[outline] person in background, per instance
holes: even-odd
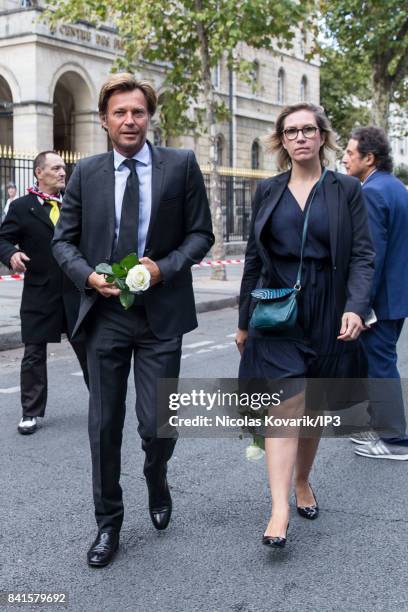
[[[342,160],[348,174],[358,178],[362,184],[363,195],[367,205],[370,227],[376,254],[375,263],[375,275],[371,298],[372,304],[377,320],[361,338],[368,360],[371,394],[370,411],[372,430],[353,435],[350,439],[357,444],[355,453],[364,457],[408,460],[408,437],[406,433],[406,422],[400,378],[397,366],[397,344],[405,319],[408,315],[408,190],[392,173],[393,165],[390,145],[384,131],[376,127],[361,127],[353,130]]]
[[[269,138],[270,150],[278,154],[278,165],[283,173],[260,182],[254,199],[253,214],[240,293],[239,320],[236,342],[241,355],[239,379],[262,380],[278,380],[278,389],[284,390],[279,415],[300,416],[310,411],[322,409],[332,393],[330,385],[312,384],[316,389],[311,398],[301,385],[305,378],[314,379],[357,378],[366,376],[366,365],[358,338],[364,327],[363,318],[367,313],[374,270],[374,256],[360,184],[357,180],[328,170],[312,202],[313,194],[327,162],[327,150],[336,148],[333,130],[321,107],[306,103],[299,103],[283,109],[276,121],[275,131]],[[278,437],[264,435],[267,467],[272,498],[272,512],[261,542],[266,546],[279,547],[285,546],[289,517],[289,497],[294,475],[297,512],[306,519],[316,519],[319,512],[317,500],[310,485],[309,479],[321,434],[317,430],[314,437],[300,437],[296,434]],[[256,288],[294,288],[299,266],[304,217],[311,206],[305,246],[301,288],[298,299],[298,318],[293,328],[267,331],[255,329],[249,325],[255,304],[250,293]]]
[[[11,182],[10,181],[7,185],[7,192],[8,198],[6,201],[5,207],[4,208],[2,217],[2,221],[4,221],[10,207],[10,204],[16,199],[17,195],[17,189],[15,183]]]
[[[36,182],[27,195],[14,200],[0,229],[0,260],[15,273],[24,273],[24,285],[20,311],[21,319],[22,340],[24,344],[24,354],[21,364],[21,390],[22,416],[18,426],[19,434],[31,434],[36,431],[39,417],[44,417],[47,401],[47,343],[60,342],[62,333],[67,331],[69,338],[75,323],[79,306],[79,292],[60,269],[52,254],[51,245],[55,225],[60,215],[61,191],[65,186],[65,164],[61,157],[53,151],[44,151],[37,156],[33,165]],[[71,343],[80,363],[86,384],[88,380],[85,346],[80,338]]]

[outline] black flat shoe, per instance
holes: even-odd
[[[119,533],[113,528],[108,528],[99,532],[95,540],[87,553],[87,561],[89,566],[96,567],[105,567],[111,562],[118,548],[119,540]]]
[[[315,499],[315,504],[311,506],[304,507],[300,506],[297,505],[297,500],[296,502],[296,506],[298,514],[303,517],[310,520],[314,520],[318,517],[319,513],[319,508],[315,493],[314,492],[309,482],[309,486]],[[295,499],[296,501],[296,497],[295,495]]]
[[[279,537],[263,535],[262,540],[262,544],[273,548],[275,547],[279,548],[283,548],[285,546],[287,538],[287,534],[289,526],[289,521],[286,530],[285,537]]]
[[[158,530],[163,530],[167,528],[172,514],[172,500],[166,477],[161,483],[154,483],[147,481],[149,496],[149,513],[153,526]]]

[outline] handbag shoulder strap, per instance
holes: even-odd
[[[300,262],[299,266],[295,285],[294,289],[301,290],[301,280],[303,264],[304,247],[305,245],[307,235],[308,223],[311,207],[316,194],[322,183],[327,173],[327,168],[324,169],[314,189],[308,206],[305,215],[303,226],[301,247],[300,258]]]

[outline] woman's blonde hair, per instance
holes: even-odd
[[[327,154],[328,150],[336,151],[338,148],[336,144],[336,136],[326,115],[325,115],[323,107],[304,102],[285,107],[279,115],[276,121],[274,132],[267,136],[265,140],[267,150],[277,155],[277,165],[279,170],[286,170],[291,168],[292,164],[291,158],[282,143],[285,119],[290,115],[301,110],[305,110],[313,113],[318,127],[321,133],[325,135],[325,143],[320,147],[319,155],[322,165],[326,165],[328,162]]]

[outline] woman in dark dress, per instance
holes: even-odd
[[[359,182],[339,173],[328,171],[315,195],[310,210],[302,276],[302,288],[298,300],[298,318],[294,328],[278,331],[260,331],[249,326],[255,304],[250,292],[256,288],[285,288],[294,286],[300,258],[301,240],[304,217],[311,200],[311,194],[322,173],[326,149],[336,149],[333,132],[322,108],[306,103],[285,107],[276,121],[276,129],[269,139],[270,150],[278,154],[278,167],[287,172],[260,182],[255,195],[251,227],[240,294],[239,323],[236,340],[241,356],[239,378],[244,379],[278,379],[285,394],[279,408],[279,415],[301,416],[314,407],[305,404],[305,378],[349,378],[366,374],[358,336],[364,328],[363,320],[368,311],[374,267],[374,256]],[[284,546],[289,519],[289,498],[293,475],[298,513],[311,520],[318,516],[318,504],[310,485],[309,478],[319,441],[319,435],[300,438],[298,430],[284,437],[265,437],[266,458],[272,498],[272,511],[262,542],[270,546]]]

